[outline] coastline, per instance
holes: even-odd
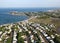
[[[16,22],[9,23],[3,24],[0,25],[1,26],[6,26],[12,24],[23,22],[25,22],[29,20],[40,16],[32,16],[34,17],[29,17],[28,19]],[[58,10],[47,10],[47,12],[53,12]]]
[[[28,20],[38,17],[36,16],[32,17],[31,17],[25,20],[20,21],[13,23],[8,23],[0,25],[1,26],[7,26],[12,24],[12,25],[16,23],[24,22],[28,22]]]

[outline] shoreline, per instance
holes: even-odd
[[[16,23],[25,22],[26,22],[31,19],[34,18],[38,17],[36,16],[32,17],[31,17],[25,20],[19,21],[14,23],[8,23],[0,25],[0,26],[4,26],[11,25],[12,24],[12,25]]]
[[[9,23],[4,24],[0,24],[0,26],[6,26],[12,24],[18,23],[22,22],[27,21],[33,18],[40,17],[38,16],[32,16],[34,17],[30,17],[27,19],[20,21]],[[47,12],[53,11],[52,12],[55,10],[47,10]]]
[[[25,21],[26,20],[24,20],[20,21],[11,23],[1,24],[0,26],[7,26],[8,25],[17,23]]]

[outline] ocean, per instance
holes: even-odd
[[[28,17],[26,16],[19,16],[8,14],[10,11],[14,11],[23,12],[37,12],[50,10],[55,8],[0,8],[0,25],[8,23],[14,23],[20,21],[22,21],[28,19]]]

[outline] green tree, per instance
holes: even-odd
[[[58,37],[57,35],[54,39],[55,43],[60,43],[60,36]]]

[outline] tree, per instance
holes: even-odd
[[[54,39],[55,43],[60,43],[60,36],[58,37],[57,35]]]

